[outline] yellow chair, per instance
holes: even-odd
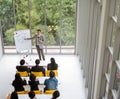
[[[17,91],[17,94],[26,94],[26,91]]]
[[[22,71],[24,72],[18,71],[15,72],[20,74],[20,76],[24,76],[22,77],[27,76],[29,75],[27,71]]]
[[[42,94],[42,90],[34,90],[35,94]]]
[[[47,90],[46,89],[45,94],[53,94],[55,90]]]
[[[9,93],[6,97],[6,99],[10,99],[11,97],[11,93]]]
[[[27,94],[31,91],[29,90],[27,90],[23,92],[22,91],[17,93],[21,94]],[[42,94],[42,90],[34,90],[35,94]]]
[[[55,74],[55,76],[58,76],[58,70],[50,70],[46,70],[46,76],[49,76],[50,72],[51,71],[53,71]]]
[[[41,72],[33,72],[32,70],[31,74],[34,74],[36,76],[43,76],[45,75]]]

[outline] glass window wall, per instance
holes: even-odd
[[[46,40],[44,49],[46,53],[73,53],[74,55],[75,47],[75,34],[76,12],[76,0],[69,1],[67,0],[0,0],[2,6],[0,8],[1,12],[0,14],[3,20],[2,21],[2,31],[4,39],[4,52],[7,53],[16,53],[15,44],[13,34],[15,30],[17,30],[30,29],[31,33],[31,36],[33,36],[36,32],[37,29],[40,28],[45,36],[45,38]],[[36,53],[35,45],[35,41],[33,39],[32,43],[33,47],[32,46],[33,53]]]

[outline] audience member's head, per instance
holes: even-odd
[[[18,80],[22,80],[20,74],[18,73],[15,74],[15,79]]]
[[[39,59],[36,59],[35,62],[36,65],[39,65],[40,61]]]
[[[18,99],[18,95],[15,91],[11,93],[11,95],[10,99]]]
[[[35,97],[35,92],[31,91],[28,93],[28,95],[30,99],[34,99]]]
[[[51,99],[57,99],[60,95],[59,91],[57,89],[53,94],[53,98]]]
[[[53,58],[49,59],[51,60],[51,63],[55,64],[55,59]]]
[[[51,78],[55,77],[55,73],[52,71],[51,70],[49,76],[50,74],[50,78]]]
[[[20,60],[20,65],[24,65],[25,64],[25,60],[23,59]]]
[[[36,80],[36,76],[34,74],[30,74],[30,79],[31,81],[35,81]]]

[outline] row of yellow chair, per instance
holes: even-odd
[[[55,90],[47,90],[46,89],[45,94],[53,94]],[[31,91],[20,91],[18,92],[16,93],[18,94],[27,94]],[[34,90],[35,94],[42,94],[42,90],[35,90],[35,92]],[[11,99],[10,96],[11,98],[11,94],[8,94],[6,97],[6,99]]]
[[[17,94],[27,94],[31,91],[29,90],[25,91],[18,91]],[[55,90],[47,90],[46,89],[45,94],[53,94]],[[42,94],[42,90],[34,90],[35,94]]]
[[[22,72],[20,71],[16,71],[16,73],[19,73],[22,77],[29,76],[29,73],[26,71]],[[39,76],[40,77],[45,75],[41,72],[32,72],[34,71],[30,72],[36,76]],[[46,70],[46,76],[49,77],[49,74],[51,70]],[[56,70],[52,70],[55,74],[55,76],[58,76],[58,71]]]

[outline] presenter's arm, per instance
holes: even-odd
[[[35,34],[33,37],[29,38],[24,38],[24,40],[30,40],[35,38]]]

